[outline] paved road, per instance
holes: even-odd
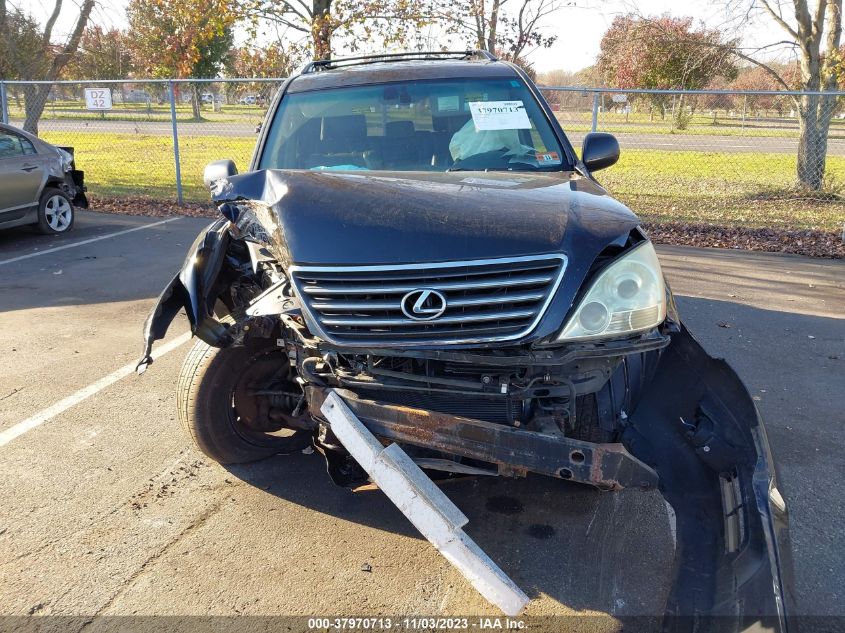
[[[796,154],[798,139],[773,136],[757,136],[752,132],[747,136],[663,134],[655,133],[625,132],[616,134],[623,149],[643,149],[734,153],[749,152]],[[82,121],[69,119],[55,120],[45,119],[39,125],[39,131],[79,132],[87,134],[106,133],[172,135],[172,128],[170,122],[96,121]],[[188,136],[240,137],[255,138],[256,133],[256,123],[232,122],[212,122],[202,123],[178,122],[179,135]],[[829,155],[845,155],[845,139],[837,138],[829,140]],[[579,149],[585,132],[573,132],[568,134],[573,144]]]
[[[140,323],[205,220],[181,218],[162,224],[156,219],[81,213],[74,234],[51,240],[19,228],[0,234],[0,434],[92,384],[103,387],[0,448],[0,614],[259,614],[263,615],[496,614],[377,491],[355,495],[330,485],[319,455],[296,455],[228,469],[209,462],[189,446],[176,421],[173,387],[187,344],[160,358],[145,375],[101,380],[138,358]],[[845,263],[732,251],[662,248],[661,256],[688,322],[711,351],[729,358],[749,385],[766,419],[791,509],[800,607],[805,613],[845,615],[845,552],[842,425],[845,402]],[[468,531],[533,598],[528,615],[602,613],[617,616],[660,613],[671,561],[672,539],[664,503],[656,493],[602,494],[564,482],[532,477],[524,481],[466,480],[445,489],[470,519]],[[138,227],[145,228],[70,248],[50,250]],[[614,619],[594,621],[591,630],[617,631]],[[181,318],[168,338],[172,342],[188,328]]]

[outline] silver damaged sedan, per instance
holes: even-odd
[[[72,148],[61,148],[51,145],[24,131],[12,126],[0,124],[0,229],[29,224],[36,225],[39,231],[46,234],[64,233],[73,227],[75,208],[88,208],[88,202],[85,195],[84,174],[75,168]]]

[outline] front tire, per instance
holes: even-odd
[[[259,390],[279,389],[278,385],[288,385],[291,369],[284,352],[276,347],[274,339],[256,339],[243,346],[219,349],[200,341],[196,343],[184,361],[177,386],[177,404],[181,425],[200,451],[221,464],[245,463],[262,459],[280,453],[294,452],[307,446],[311,440],[307,431],[286,428],[277,414],[275,423],[268,418],[269,409],[267,402],[259,402],[249,393]]]
[[[43,234],[55,235],[67,232],[72,228],[75,217],[74,209],[70,198],[62,191],[53,187],[47,187],[43,191],[39,201],[37,229]]]

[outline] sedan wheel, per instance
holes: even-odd
[[[72,220],[73,213],[71,205],[62,195],[54,195],[48,199],[45,209],[45,216],[51,229],[57,232],[61,232],[65,230],[69,227]]]
[[[74,210],[70,201],[64,193],[57,189],[49,188],[43,192],[39,207],[38,222],[39,230],[43,233],[49,234],[64,233],[72,227],[74,219]]]

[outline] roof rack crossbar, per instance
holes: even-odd
[[[435,59],[448,58],[465,59],[475,57],[497,62],[497,58],[488,51],[467,49],[468,50],[440,51],[412,51],[397,53],[386,53],[347,57],[333,58],[309,61],[303,68],[300,74],[305,74],[337,67],[368,64],[390,61]]]

